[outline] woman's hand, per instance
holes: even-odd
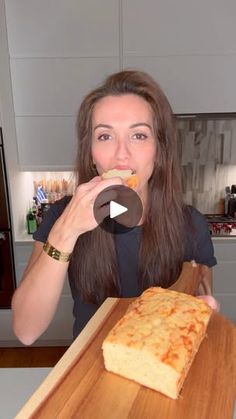
[[[213,278],[212,269],[204,265],[201,265],[201,269],[202,275],[201,282],[199,287],[198,292],[199,293],[197,297],[200,298],[208,304],[211,308],[217,312],[220,310],[220,304],[212,295],[212,288]]]
[[[220,310],[220,303],[211,295],[201,295],[196,297],[199,298],[206,302],[211,308],[217,312],[221,311]]]
[[[72,252],[75,244],[79,236],[84,233],[92,230],[97,227],[98,224],[94,216],[94,210],[93,212],[94,203],[98,195],[104,190],[109,187],[111,188],[104,196],[101,196],[101,200],[96,210],[99,214],[99,218],[102,219],[109,215],[109,205],[102,206],[106,203],[116,198],[116,193],[115,188],[112,190],[112,186],[118,186],[123,185],[122,179],[118,177],[110,179],[102,180],[101,176],[97,176],[88,182],[78,186],[74,195],[62,214],[58,219],[51,230],[48,238],[50,243],[59,249],[61,249],[65,252]]]

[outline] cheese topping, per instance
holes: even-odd
[[[206,327],[212,310],[205,302],[195,297],[174,291],[166,290],[159,287],[154,287],[147,290],[138,298],[132,303],[127,312],[114,327],[106,338],[106,342],[112,343],[117,341],[122,345],[151,352],[162,362],[169,365],[180,373],[183,372],[191,354],[195,351],[195,345],[196,335],[204,333]]]

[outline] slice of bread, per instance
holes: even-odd
[[[211,308],[201,299],[182,293],[157,287],[148,289],[131,304],[127,312],[112,329],[104,341],[102,346],[105,366],[107,370],[133,380],[143,385],[158,391],[175,400],[178,396],[193,360],[206,333],[206,329],[212,312]]]
[[[123,179],[124,179],[126,185],[131,188],[135,188],[137,186],[138,182],[138,178],[136,174],[132,174],[132,170],[130,169],[119,170],[117,169],[112,169],[105,172],[101,175],[103,179],[107,179],[115,177],[120,177]]]

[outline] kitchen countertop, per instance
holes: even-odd
[[[19,244],[17,245],[23,244],[21,245],[29,244],[33,244],[34,241],[31,235],[26,234],[28,233],[23,233],[22,236],[18,236],[15,240],[15,243]],[[215,240],[218,241],[223,241],[236,242],[236,228],[235,230],[234,228],[235,232],[232,233],[234,234],[228,235],[219,235],[211,236],[213,241]]]
[[[48,375],[52,368],[0,368],[0,419],[13,419],[17,413],[46,377]]]
[[[212,236],[212,239],[213,243],[216,242],[225,242],[236,243],[236,236],[222,236],[218,235],[220,236]]]
[[[0,407],[1,405],[0,419],[13,419],[17,413],[47,376],[52,369],[53,368],[0,368]],[[234,409],[234,414],[232,419],[236,419],[236,405]],[[21,385],[23,381],[24,385]]]

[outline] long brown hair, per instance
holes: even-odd
[[[85,97],[80,108],[77,121],[78,141],[77,171],[79,184],[85,183],[98,174],[93,164],[91,153],[92,127],[92,116],[95,104],[102,98],[109,95],[117,96],[127,94],[135,94],[143,98],[148,102],[152,109],[154,132],[156,140],[156,163],[151,177],[149,181],[149,193],[146,218],[142,226],[142,230],[139,254],[139,281],[143,289],[155,285],[167,287],[173,283],[179,274],[183,260],[183,205],[182,192],[178,159],[176,133],[174,118],[169,102],[159,86],[148,74],[139,71],[127,70],[109,76],[104,83]],[[77,285],[80,296],[85,301],[100,303],[108,296],[119,296],[119,285],[117,261],[113,235],[98,227],[97,228],[80,236],[75,246],[69,269],[70,278]]]

